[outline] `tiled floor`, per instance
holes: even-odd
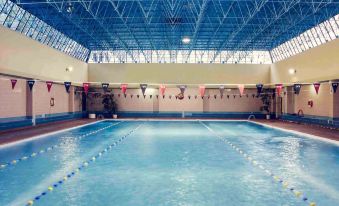
[[[292,130],[309,134],[314,135],[325,138],[334,140],[339,141],[339,130],[337,129],[329,129],[314,125],[308,125],[295,123],[277,120],[254,120],[254,121],[272,126],[279,127],[285,129]]]
[[[3,131],[0,131],[0,145],[3,144],[14,142],[20,140],[26,139],[31,137],[39,135],[56,131],[73,127],[85,124],[96,121],[97,120],[83,119],[79,119],[75,120],[61,121],[57,122],[38,125],[34,127],[25,127]]]
[[[27,127],[5,131],[0,132],[0,145],[3,144],[9,143],[39,135],[64,129],[65,129],[81,125],[96,121],[97,120],[82,119],[77,120],[65,121],[60,122],[44,124],[33,127]],[[282,128],[310,134],[330,139],[334,140],[339,141],[339,130],[333,130],[317,126],[305,125],[277,120],[253,120],[255,121],[269,125]]]

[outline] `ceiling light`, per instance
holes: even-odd
[[[189,44],[191,40],[189,37],[185,37],[183,38],[182,39],[182,43],[187,44]]]

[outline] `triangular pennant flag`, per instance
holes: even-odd
[[[201,97],[203,97],[205,93],[205,86],[204,85],[200,85],[199,88],[199,92]]]
[[[191,99],[191,97],[192,96],[188,95],[188,98]]]
[[[257,95],[260,95],[262,92],[263,88],[263,84],[256,84],[257,91]]]
[[[163,97],[164,98],[166,87],[165,85],[160,85],[160,89],[159,87],[160,91],[160,93]]]
[[[336,93],[337,89],[339,85],[339,83],[337,82],[332,82],[331,84],[332,92],[335,93]]]
[[[140,87],[142,91],[142,94],[145,95],[145,92],[147,88],[147,84],[140,84]]]
[[[138,94],[137,97],[138,98],[141,96]]]
[[[223,97],[225,88],[224,86],[219,86],[219,90],[221,98]]]
[[[234,99],[236,98],[236,95],[233,95]]]
[[[214,95],[215,100],[217,97],[217,95]]]
[[[195,95],[195,99],[197,99],[197,95]]]
[[[179,88],[182,94],[184,94],[185,90],[187,86],[185,85],[180,85]]]
[[[283,86],[282,84],[276,84],[276,92],[279,97],[281,94],[281,93]]]
[[[319,93],[320,83],[315,83],[313,84],[315,89],[317,95]]]
[[[69,93],[70,85],[71,87],[71,82],[64,82],[64,85],[67,93]]]
[[[252,97],[255,98],[255,94],[252,94]]]
[[[173,98],[172,97],[172,95],[169,95],[169,99]]]
[[[35,80],[28,80],[27,82],[30,90],[31,92],[35,83]]]
[[[88,94],[89,87],[89,83],[83,83],[83,86],[85,94]]]
[[[150,95],[150,99],[152,99],[152,95]]]
[[[131,94],[130,97],[133,98],[133,94]]]
[[[53,84],[53,82],[51,81],[46,81],[46,84],[47,86],[48,91],[49,93]]]
[[[293,87],[294,93],[298,95],[299,95],[301,88],[302,85],[300,84],[294,84]]]
[[[118,95],[119,99],[121,95],[119,93]]]
[[[109,83],[102,83],[102,88],[105,94],[107,92],[109,87]]]
[[[159,97],[159,95],[156,95],[157,100]]]
[[[243,95],[245,86],[243,84],[239,84],[241,85],[238,85],[239,91],[240,92],[240,96],[242,96]]]
[[[228,100],[230,96],[231,95],[227,95]]]
[[[12,88],[12,91],[14,89],[17,82],[17,80],[15,79],[10,79]]]
[[[121,84],[121,90],[123,94],[125,94],[127,90],[127,84]]]

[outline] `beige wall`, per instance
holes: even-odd
[[[155,89],[151,88],[146,90],[146,98],[143,97],[140,89],[128,89],[126,99],[122,94],[120,98],[116,96],[121,92],[116,89],[112,90],[115,95],[114,99],[117,101],[119,111],[127,111],[168,112],[245,112],[259,112],[262,103],[260,98],[253,98],[251,94],[256,94],[256,90],[250,89],[245,90],[245,95],[240,99],[238,89],[233,89],[230,91],[225,91],[223,98],[221,100],[219,91],[216,89],[206,89],[205,97],[203,100],[200,96],[197,88],[187,88],[185,92],[185,98],[181,100],[176,99],[175,96],[180,92],[178,88],[166,88],[165,99],[161,95],[157,100],[156,95],[160,93]],[[92,94],[89,94],[88,109],[91,111],[102,111],[103,107],[101,103],[102,97],[94,98]],[[215,93],[217,96],[216,100],[214,97]],[[130,94],[133,94],[133,98],[131,98]],[[169,95],[173,95],[170,100]],[[141,97],[137,98],[138,93]],[[232,97],[235,93],[236,98]],[[102,92],[99,88],[97,91]],[[249,93],[249,97],[245,96]],[[151,99],[149,95],[153,95]],[[196,94],[198,98],[194,98]],[[226,95],[230,95],[229,99]],[[188,96],[192,96],[189,100]],[[210,95],[209,99],[206,97]]]
[[[0,74],[0,118],[7,117],[26,116],[26,80],[20,79],[16,79],[18,80],[14,89],[13,91],[12,88],[11,83],[8,79],[8,77],[2,76]]]
[[[87,64],[72,57],[40,43],[25,36],[0,25],[0,73],[8,74],[32,78],[36,78],[45,80],[74,81],[81,81],[79,82],[87,81]],[[66,72],[65,69],[70,66],[74,67],[72,72]]]
[[[72,86],[69,93],[66,92],[64,85],[60,84],[53,84],[50,92],[48,92],[47,87],[45,82],[35,82],[32,92],[28,88],[26,79],[16,78],[17,82],[15,88],[12,90],[9,76],[0,75],[0,118],[18,117],[38,115],[47,114],[51,114],[72,112],[76,112],[81,111],[81,97],[80,93],[74,95],[74,87]],[[54,97],[54,106],[50,106],[50,99]]]
[[[69,93],[66,92],[64,86],[59,84],[53,84],[53,85],[50,92],[48,92],[47,87],[45,82],[36,82],[33,89],[33,104],[35,115],[62,113],[69,112]],[[50,99],[54,97],[54,106],[50,106]]]
[[[290,114],[297,113],[301,109],[305,115],[309,115],[329,117],[339,117],[339,92],[334,94],[330,92],[330,83],[322,83],[319,90],[319,92],[317,95],[313,85],[303,85],[299,95],[295,95],[292,89],[292,87],[288,87],[286,91],[288,92],[283,96],[284,107],[283,111]],[[313,107],[308,106],[308,101],[313,101]]]
[[[283,83],[302,82],[306,82],[311,83],[317,81],[339,79],[339,39],[337,39],[332,41],[314,48],[308,50],[299,54],[284,60],[278,62],[271,65],[271,83]],[[298,72],[294,75],[290,75],[287,71],[292,68]]]
[[[253,84],[260,83],[270,83],[270,65],[236,64],[231,65],[229,64],[89,64],[89,81],[94,82],[132,83],[145,83],[192,84],[226,84],[249,83]]]

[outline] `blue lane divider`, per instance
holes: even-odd
[[[283,188],[288,190],[295,195],[295,197],[300,199],[304,202],[308,204],[310,206],[316,206],[316,203],[309,200],[309,198],[303,193],[299,190],[298,190],[294,187],[289,185],[288,181],[285,180],[279,176],[275,174],[261,164],[245,152],[231,142],[224,138],[218,134],[212,129],[202,122],[200,121],[198,122],[201,124],[217,137],[222,141],[231,146],[231,148],[237,152],[254,166],[261,169],[263,171],[272,178],[276,183],[280,184]]]
[[[66,142],[62,142],[57,144],[56,144],[40,150],[41,151],[35,152],[32,153],[32,154],[15,159],[6,163],[4,163],[0,164],[0,169],[4,169],[9,166],[18,164],[20,162],[36,157],[45,153],[53,150],[63,145],[64,145],[68,144]],[[118,122],[105,127],[99,129],[82,135],[80,136],[73,137],[69,137],[67,138],[72,138],[75,140],[79,140],[83,138],[102,131],[103,130],[110,128],[118,124],[122,123],[123,122]]]
[[[36,196],[32,199],[28,201],[27,202],[26,206],[31,206],[36,202],[40,200],[43,197],[51,193],[52,191],[60,186],[68,180],[93,163],[99,158],[101,157],[109,151],[111,151],[113,147],[114,147],[121,143],[125,138],[129,136],[141,127],[144,123],[140,123],[137,127],[133,129],[117,140],[107,146],[101,151],[95,155],[90,158],[89,160],[85,161],[78,167],[54,183],[50,186],[47,187],[47,189]]]

